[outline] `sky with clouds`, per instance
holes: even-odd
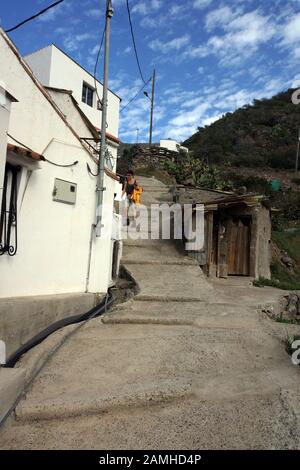
[[[164,138],[174,138],[181,141],[193,134],[199,126],[208,125],[225,113],[250,102],[255,98],[269,97],[282,90],[300,85],[300,0],[130,0],[135,35],[143,74],[146,80],[150,79],[154,66],[157,72],[157,82],[155,108],[154,141]],[[64,3],[10,35],[23,55],[52,43],[56,44],[92,72],[104,24],[105,0],[65,0]],[[125,0],[113,0],[114,12],[111,27],[110,88],[121,96],[123,106],[136,94],[143,84],[140,77],[133,51]],[[120,137],[124,142],[136,142],[138,128],[140,141],[148,141],[150,101],[141,93],[121,114]],[[0,22],[5,30],[51,3],[51,0],[1,0]],[[102,60],[99,72],[100,80],[102,75]]]

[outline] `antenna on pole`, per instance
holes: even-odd
[[[109,60],[110,38],[110,25],[111,19],[114,13],[111,0],[107,0],[106,7],[106,15],[105,38],[104,63],[103,93],[102,104],[101,136],[98,177],[97,188],[97,203],[96,226],[96,236],[100,238],[103,226],[102,224],[103,206],[103,194],[105,190],[104,185],[105,153],[106,155],[106,132],[107,118],[108,96],[108,78]]]

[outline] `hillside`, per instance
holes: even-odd
[[[228,113],[219,120],[209,126],[198,128],[198,132],[182,143],[193,151],[195,156],[204,159],[209,163],[233,166],[282,168],[289,169],[294,168],[295,160],[298,129],[300,125],[300,105],[296,106],[292,103],[291,98],[294,88],[281,93],[269,99],[255,100],[251,105],[247,105],[232,113]]]

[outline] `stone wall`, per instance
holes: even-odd
[[[4,341],[6,348],[6,352],[7,358],[19,348],[36,335],[56,321],[78,314],[84,314],[101,301],[98,298],[95,294],[75,294],[65,294],[50,296],[34,296],[14,298],[6,298],[0,299],[0,340]]]

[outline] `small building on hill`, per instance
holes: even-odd
[[[180,143],[175,140],[171,139],[164,139],[160,140],[160,147],[166,149],[170,151],[179,153],[181,151],[188,153],[188,149],[187,147],[183,147]]]
[[[271,274],[270,270],[271,254],[271,220],[269,204],[265,197],[255,194],[246,194],[240,195],[232,193],[201,189],[181,188],[179,196],[180,204],[193,204],[193,226],[195,226],[195,211],[204,209],[204,247],[199,251],[194,251],[187,253],[198,260],[199,264],[207,275],[224,278],[231,276],[247,276],[257,279],[262,277],[270,280]]]

